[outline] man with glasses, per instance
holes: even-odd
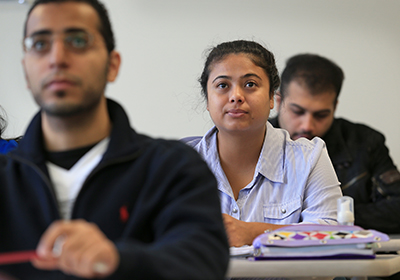
[[[344,78],[344,74],[341,68],[331,61],[323,57],[312,54],[299,54],[289,59],[281,76],[281,87],[276,97],[278,116],[270,121],[273,126],[285,129],[290,133],[292,139],[303,137],[310,139],[316,136],[321,137],[325,142],[344,194],[353,197],[355,212],[355,224],[367,229],[375,229],[387,233],[400,233],[400,174],[389,155],[388,149],[385,145],[384,135],[365,125],[353,123],[341,118],[333,118]]]
[[[228,245],[221,216],[216,181],[206,164],[194,150],[179,141],[156,140],[136,133],[130,126],[127,116],[121,106],[104,95],[106,84],[116,79],[121,61],[119,53],[115,51],[113,35],[105,7],[96,0],[37,0],[29,11],[25,25],[23,66],[28,87],[41,111],[33,118],[19,147],[6,157],[0,157],[0,253],[6,253],[0,259],[9,263],[0,270],[21,279],[66,279],[107,277],[111,279],[223,279],[229,259]],[[30,259],[30,263],[9,264]],[[9,254],[20,252],[18,259]]]

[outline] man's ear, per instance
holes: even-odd
[[[278,113],[279,112],[282,100],[281,94],[280,91],[277,91],[275,95],[275,100],[276,104],[275,109]]]
[[[336,100],[334,106],[334,112],[335,112],[338,104],[338,100]]]
[[[30,85],[27,74],[25,62],[25,58],[24,57],[21,61],[21,62],[23,69],[25,79],[27,88],[28,90],[32,89],[30,87]]]
[[[108,69],[107,78],[108,82],[114,82],[118,74],[120,67],[121,62],[121,58],[120,54],[116,51],[112,51],[109,56],[109,65]]]

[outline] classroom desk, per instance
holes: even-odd
[[[350,277],[364,278],[368,276],[390,276],[400,271],[400,255],[377,255],[376,259],[362,260],[292,260],[288,261],[286,260],[252,261],[241,258],[231,258],[226,277],[240,277],[251,278],[274,277],[297,278],[312,277],[321,278],[341,276]]]
[[[243,258],[231,257],[226,277],[233,277],[257,278],[269,277],[302,278],[331,278],[339,276],[348,277],[354,277],[354,279],[366,279],[367,276],[389,276],[394,274],[400,272],[400,255],[394,254],[378,254],[375,259],[351,260],[272,260],[254,261]],[[400,248],[400,239],[382,242],[382,251],[398,251]]]

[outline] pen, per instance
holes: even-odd
[[[28,251],[18,251],[6,253],[0,253],[0,265],[4,265],[11,264],[27,262],[31,260],[33,258],[37,256],[35,251],[34,250],[30,250]]]

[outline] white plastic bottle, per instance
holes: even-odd
[[[348,196],[343,196],[337,200],[337,219],[339,224],[342,225],[354,225],[354,219],[355,221],[354,214],[354,203],[353,198],[352,198]]]

